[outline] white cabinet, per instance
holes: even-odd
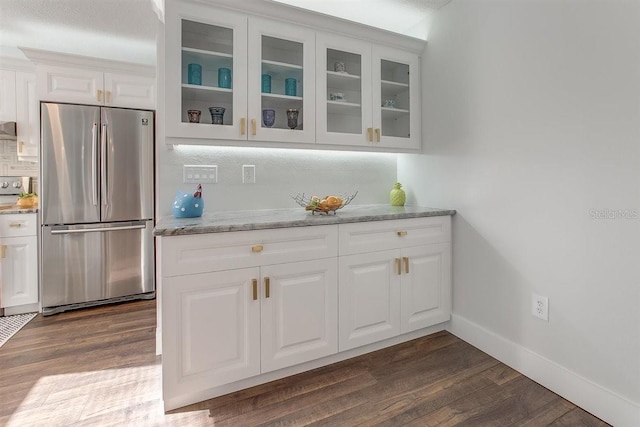
[[[440,217],[340,225],[339,351],[343,351],[437,324],[449,320],[451,307],[451,276],[450,217]]]
[[[30,214],[14,214],[0,215],[0,289],[1,295],[0,306],[4,308],[34,304],[38,302],[37,259],[36,213]]]
[[[338,285],[337,260],[333,258],[267,266],[261,268],[264,287],[262,302],[262,317],[261,327],[262,347],[261,351],[262,359],[261,369],[263,373],[309,361],[333,354],[338,351],[337,329]]]
[[[9,70],[0,70],[0,121],[16,121],[16,108],[15,71]]]
[[[16,72],[16,87],[17,147],[17,154],[21,160],[30,160],[37,161],[39,146],[39,105],[36,84],[36,77],[35,73],[23,72]]]
[[[313,31],[293,25],[273,22],[204,6],[174,2],[168,4],[166,34],[166,87],[167,137],[178,137],[289,142],[315,142],[314,51],[315,35]],[[263,119],[263,110],[272,110],[276,121],[272,123]],[[218,108],[218,113],[223,111],[221,122],[215,121],[209,108]],[[270,82],[262,84],[263,76]],[[229,73],[230,79],[225,78],[225,73]]]
[[[412,53],[385,47],[341,36],[318,33],[317,38],[317,143],[392,148],[404,150],[420,148],[420,129],[421,113],[420,106],[419,57]]]
[[[321,226],[297,229],[269,230],[208,234],[162,238],[161,250],[162,276],[161,282],[164,400],[170,402],[182,395],[200,391],[333,354],[338,350],[337,325],[337,226]]]
[[[163,381],[165,390],[170,389],[172,394],[177,395],[197,389],[205,389],[260,374],[260,302],[252,298],[252,282],[259,277],[258,268],[243,269],[165,278],[162,283],[163,319]],[[167,365],[174,368],[166,370]]]
[[[195,138],[233,141],[244,140],[259,142],[263,145],[297,143],[356,146],[404,151],[420,149],[420,105],[419,56],[410,51],[388,48],[362,39],[323,33],[311,28],[199,4],[176,1],[167,4],[164,50],[160,53],[166,69],[166,81],[164,107],[167,119],[166,135],[170,138]],[[222,118],[214,120],[209,108],[215,108],[218,115],[223,111]],[[230,73],[229,84],[222,76],[225,71]],[[345,70],[337,68],[337,64],[344,64]]]
[[[47,65],[38,66],[38,84],[39,98],[44,101],[65,102],[108,106],[134,108],[155,109],[155,78],[133,74],[114,72],[106,72],[88,68]]]

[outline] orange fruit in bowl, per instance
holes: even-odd
[[[328,207],[333,210],[337,209],[341,206],[342,202],[342,201],[339,197],[335,196],[330,196],[326,199]]]

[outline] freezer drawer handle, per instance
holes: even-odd
[[[97,232],[114,231],[125,230],[138,229],[142,229],[146,228],[146,225],[133,225],[131,226],[126,226],[106,228],[98,228],[78,229],[56,230],[52,230],[50,234],[69,234],[76,233]]]

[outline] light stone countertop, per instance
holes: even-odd
[[[31,208],[20,208],[16,206],[14,206],[9,208],[0,210],[0,215],[15,214],[20,214],[35,213],[39,212],[37,207]]]
[[[411,206],[397,207],[386,205],[349,205],[333,214],[312,214],[302,208],[236,211],[204,213],[202,217],[194,218],[176,218],[172,216],[162,217],[154,229],[154,236],[170,236],[238,231],[311,226],[373,221],[439,216],[454,215],[456,210]]]

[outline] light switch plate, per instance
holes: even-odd
[[[183,165],[183,183],[217,183],[217,165]]]

